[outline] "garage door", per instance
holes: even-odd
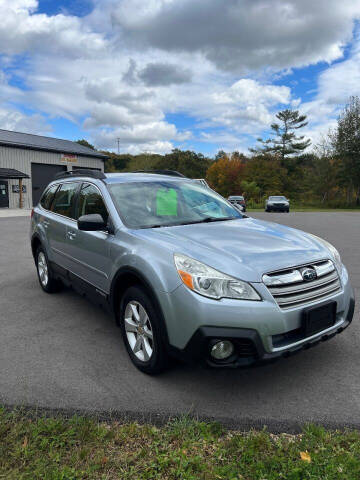
[[[66,171],[68,167],[61,165],[56,165],[42,164],[32,163],[31,166],[32,195],[33,205],[37,205],[44,190],[47,185],[53,180],[55,175],[60,172]]]

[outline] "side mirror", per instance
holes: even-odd
[[[78,228],[79,230],[86,231],[95,231],[106,230],[107,226],[102,217],[100,214],[90,214],[86,215],[80,216],[77,222]]]

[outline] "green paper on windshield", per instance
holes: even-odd
[[[157,191],[156,200],[156,211],[157,215],[162,216],[177,216],[177,193],[175,189],[169,188],[164,188]]]

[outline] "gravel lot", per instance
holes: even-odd
[[[161,376],[149,377],[137,371],[128,358],[118,329],[109,316],[69,289],[54,295],[46,295],[39,287],[28,241],[29,218],[0,218],[0,402],[10,405],[23,405],[70,411],[97,412],[107,415],[143,420],[161,421],[174,414],[190,414],[221,421],[229,426],[244,428],[266,425],[273,431],[294,431],[305,422],[320,422],[330,427],[347,425],[360,427],[360,350],[359,309],[357,305],[353,324],[344,333],[315,348],[268,366],[247,370],[211,370],[178,364]],[[309,213],[272,214],[257,213],[252,216],[297,227],[323,237],[333,243],[339,250],[350,272],[358,303],[360,294],[360,214],[355,212],[342,213],[313,212]]]

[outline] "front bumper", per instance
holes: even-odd
[[[352,294],[345,320],[339,325],[336,324],[332,327],[322,332],[320,332],[308,338],[304,338],[285,348],[270,353],[265,351],[263,343],[257,331],[250,329],[234,328],[212,327],[200,327],[194,334],[188,343],[185,349],[181,351],[181,357],[187,361],[206,363],[210,366],[215,367],[227,367],[233,368],[259,365],[275,361],[280,358],[284,357],[288,357],[303,350],[308,349],[339,334],[349,326],[352,321],[355,307],[355,302],[354,297]],[[210,357],[210,347],[216,340],[231,340],[235,347],[234,354],[226,360],[216,361]]]
[[[289,205],[269,205],[266,207],[268,210],[277,211],[286,211],[290,209]]]
[[[239,354],[229,362],[218,362],[216,366],[243,366],[260,363],[282,357],[310,347],[343,331],[351,322],[354,312],[354,295],[345,266],[340,276],[342,287],[340,291],[320,302],[314,302],[306,306],[313,307],[332,300],[337,303],[336,323],[331,327],[307,338],[302,335],[302,320],[304,307],[281,309],[276,303],[270,292],[263,283],[252,283],[263,299],[258,302],[223,299],[219,301],[206,298],[193,292],[183,285],[179,286],[170,294],[161,294],[160,301],[167,327],[169,350],[185,360],[205,361],[215,366],[209,357],[209,343],[214,339],[234,339]]]

